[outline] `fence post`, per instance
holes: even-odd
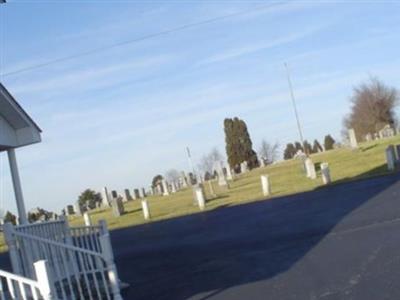
[[[44,300],[55,300],[54,286],[51,278],[52,278],[50,273],[49,275],[49,269],[47,265],[47,261],[45,260],[41,260],[34,263],[35,273],[36,271],[36,276],[40,292]]]
[[[12,224],[11,223],[7,223],[3,225],[4,236],[9,249],[10,260],[12,265],[13,272],[19,275],[23,275],[23,271],[22,269],[21,262],[18,255],[18,249],[16,244],[16,240],[13,232],[14,228]]]
[[[102,254],[105,260],[107,268],[108,277],[110,282],[112,294],[114,300],[123,300],[120,294],[120,289],[119,280],[116,267],[114,261],[113,253],[110,241],[109,233],[107,232],[108,233],[103,233],[100,237],[100,242],[102,250]],[[102,224],[104,225],[105,222],[104,220]]]

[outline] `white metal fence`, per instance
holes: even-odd
[[[46,261],[39,261],[34,264],[34,266],[36,273],[37,281],[33,280],[17,275],[4,271],[0,270],[0,299],[3,300],[15,299],[24,300],[51,300],[55,299],[50,285],[51,280],[49,277],[47,265]]]
[[[63,220],[19,226],[5,225],[4,231],[9,250],[13,271],[17,274],[33,280],[37,279],[34,265],[36,261],[46,260],[52,280],[51,286],[57,299],[74,300],[86,299],[95,300],[101,299],[114,300],[122,299],[120,292],[118,278],[108,231],[105,222],[101,221],[98,226],[90,226],[70,228],[67,221]]]

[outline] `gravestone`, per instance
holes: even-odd
[[[161,182],[162,184],[163,196],[168,196],[169,194],[168,185],[165,179],[164,178]]]
[[[110,197],[107,187],[103,187],[102,192],[102,206],[105,207],[110,207]]]
[[[384,126],[379,132],[379,133],[380,138],[386,138],[393,137],[395,134],[395,132],[393,128],[388,124]]]
[[[393,145],[389,145],[386,149],[386,156],[387,166],[389,171],[393,171],[395,168],[395,162],[396,160],[394,147]]]
[[[145,198],[147,195],[145,189],[146,188],[143,188],[141,189],[142,193],[142,198]]]
[[[353,128],[352,128],[348,130],[348,133],[350,145],[352,149],[354,149],[358,148],[358,145],[355,132]]]
[[[372,133],[368,133],[367,135],[366,133],[365,140],[368,142],[372,141],[373,138],[371,134]]]
[[[88,212],[85,212],[83,215],[85,226],[91,226],[92,224],[90,216]]]
[[[226,176],[227,180],[231,181],[232,179],[233,181],[233,173],[231,169],[230,168],[229,164],[225,164],[226,168]]]
[[[300,151],[296,157],[297,158],[301,161],[301,168],[302,172],[305,172],[307,174],[306,162],[307,156],[306,154],[301,151]]]
[[[145,220],[149,220],[151,217],[150,211],[147,200],[146,199],[142,199],[144,200],[141,200],[142,212],[143,212],[144,218]]]
[[[331,183],[330,169],[328,163],[321,163],[321,170],[322,180],[325,185]]]
[[[262,156],[258,156],[259,166],[261,168],[265,167],[266,166],[264,158]]]
[[[271,194],[271,187],[269,177],[269,175],[263,175],[261,176],[261,180],[263,195],[266,196],[270,196]]]
[[[211,179],[207,180],[207,182],[208,184],[211,197],[214,198],[217,196],[214,190],[213,184]]]
[[[243,161],[240,165],[241,174],[242,173],[247,173],[249,170],[248,166],[248,162],[247,161]]]
[[[118,198],[118,194],[117,191],[113,190],[111,193],[112,200],[113,199],[114,199]]]
[[[130,190],[129,189],[125,189],[124,192],[124,194],[125,198],[124,196],[125,201],[132,201],[133,199],[130,193]]]
[[[171,191],[172,193],[176,193],[177,191],[176,185],[175,182],[172,182],[171,185]]]
[[[316,179],[317,176],[316,175],[315,165],[314,164],[310,158],[307,158],[305,161],[305,162],[307,177],[311,179]]]
[[[182,171],[181,174],[181,183],[183,188],[187,188],[188,186],[188,184],[185,172]]]
[[[74,215],[75,214],[74,207],[73,205],[67,205],[65,209],[65,213],[67,216],[72,215]]]
[[[124,214],[124,208],[122,200],[119,196],[118,198],[113,198],[111,202],[112,206],[112,211],[114,216],[117,217],[122,216],[120,215]]]
[[[162,195],[162,188],[160,183],[158,183],[156,187],[156,195]]]
[[[75,213],[80,216],[84,213],[83,207],[82,206],[79,202],[78,200],[75,205]]]
[[[140,199],[141,198],[140,195],[139,189],[134,189],[134,195],[135,199]]]
[[[226,179],[225,175],[223,171],[223,167],[221,162],[219,161],[214,163],[214,168],[217,173],[218,179],[218,185],[221,187],[228,187],[228,183]]]
[[[396,164],[400,164],[400,144],[399,144],[395,146],[396,158]]]
[[[205,203],[206,203],[204,190],[202,186],[200,185],[198,185],[194,187],[194,193],[197,204],[199,206],[200,210],[204,210],[205,208]]]

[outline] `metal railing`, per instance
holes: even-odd
[[[70,228],[66,220],[19,226],[5,225],[4,231],[10,254],[13,271],[17,274],[35,280],[34,262],[40,260],[46,260],[50,271],[52,275],[54,292],[58,299],[73,300],[87,299],[91,300],[106,299],[122,299],[120,295],[118,278],[108,231],[105,222],[101,221],[98,226],[91,226]]]
[[[47,262],[45,261],[39,261],[34,263],[34,267],[38,280],[34,280],[30,279],[1,270],[0,271],[0,299],[3,300],[15,299],[22,300],[51,300],[55,299],[50,285],[51,281],[48,271]]]

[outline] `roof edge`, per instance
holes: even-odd
[[[0,83],[0,89],[3,90],[9,99],[17,108],[28,120],[30,122],[31,122],[34,127],[41,133],[42,133],[42,130],[37,124],[29,115],[23,108],[16,100],[13,96],[1,82]]]

